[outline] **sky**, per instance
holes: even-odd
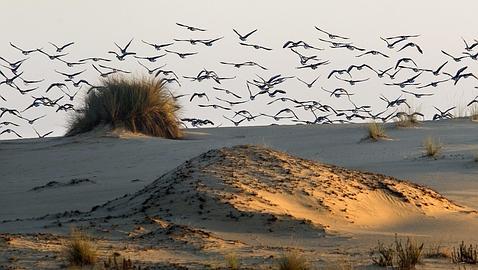
[[[23,59],[24,55],[10,46],[9,42],[26,49],[41,48],[50,53],[55,53],[49,42],[63,44],[74,41],[74,45],[65,50],[69,54],[62,59],[72,62],[84,57],[99,56],[115,59],[107,51],[115,49],[114,41],[123,46],[133,37],[131,49],[140,56],[151,56],[160,53],[140,41],[167,43],[177,39],[209,39],[225,37],[211,47],[177,42],[169,48],[182,52],[199,52],[194,56],[183,59],[169,53],[155,63],[142,62],[152,68],[166,64],[165,68],[174,70],[180,77],[181,86],[169,85],[174,94],[191,94],[195,92],[206,92],[211,100],[189,100],[189,96],[180,100],[182,107],[181,116],[211,119],[216,125],[229,126],[233,124],[221,116],[233,117],[234,113],[208,108],[198,108],[198,104],[222,104],[214,97],[235,100],[227,94],[211,91],[213,86],[231,89],[245,99],[249,98],[245,84],[247,80],[257,79],[257,75],[268,78],[274,75],[294,76],[310,82],[319,75],[318,83],[310,89],[295,78],[288,80],[277,88],[287,91],[286,96],[302,100],[316,100],[337,108],[351,108],[347,99],[330,97],[321,87],[328,89],[343,87],[354,93],[352,100],[359,105],[371,105],[375,113],[386,109],[386,104],[378,98],[382,94],[391,99],[403,95],[412,106],[431,118],[436,111],[433,107],[446,108],[457,105],[457,114],[462,113],[467,103],[478,95],[477,80],[467,79],[454,86],[450,83],[436,88],[419,91],[411,87],[406,90],[421,92],[432,92],[435,96],[418,99],[400,92],[400,88],[384,86],[384,81],[369,72],[358,72],[353,74],[354,79],[371,78],[367,83],[351,86],[332,78],[326,78],[331,69],[366,63],[375,68],[382,69],[395,65],[396,60],[402,57],[412,57],[420,67],[434,69],[449,59],[439,51],[444,50],[454,55],[461,55],[464,50],[463,38],[471,43],[478,36],[474,28],[478,1],[388,1],[380,0],[358,1],[223,1],[216,0],[190,1],[32,1],[2,1],[0,56],[11,61]],[[0,100],[0,107],[23,109],[30,105],[34,96],[60,97],[63,93],[57,89],[46,94],[45,90],[49,84],[65,79],[54,70],[65,72],[87,70],[81,77],[93,83],[98,82],[98,74],[89,63],[81,67],[69,68],[59,61],[51,61],[45,56],[35,52],[21,67],[25,79],[45,79],[36,91],[24,95],[4,84],[0,86],[0,93],[7,101]],[[0,132],[10,127],[25,137],[35,137],[34,127],[41,134],[52,131],[52,136],[60,136],[64,134],[68,119],[73,113],[57,112],[51,108],[34,108],[21,115],[29,119],[45,115],[32,126],[25,121],[9,115],[4,116],[0,120],[16,122],[21,127],[1,126]],[[357,58],[357,53],[344,49],[331,49],[318,39],[328,37],[317,31],[315,25],[330,32],[349,37],[356,46],[389,54],[390,59],[373,56]],[[303,40],[312,45],[326,49],[322,51],[297,49],[305,55],[317,55],[320,59],[329,60],[330,64],[323,68],[298,70],[298,56],[281,46],[288,40]],[[401,52],[387,49],[380,37],[420,33],[419,38],[413,39],[425,52],[421,55],[409,48]],[[265,95],[252,102],[232,108],[236,110],[245,109],[255,113],[274,114],[284,108],[293,108],[291,104],[279,102],[267,105],[272,99]],[[194,76],[204,68],[216,71],[220,76],[237,78],[218,85],[212,81],[190,82],[180,76]],[[136,59],[129,57],[123,62],[115,61],[106,64],[131,71],[135,77],[145,76],[145,69],[138,65]],[[261,51],[239,45],[233,28],[243,33],[258,29],[246,42],[271,47],[272,51]],[[476,65],[474,60],[466,59],[459,63],[450,60],[445,69],[452,74],[462,66],[468,66],[468,72],[474,72]],[[236,68],[220,64],[219,61],[234,62],[254,61],[268,68],[265,72],[256,67]],[[243,125],[263,125],[274,123],[272,119],[264,117],[252,122],[244,121]],[[205,32],[192,32],[178,26],[177,22],[207,29]],[[72,104],[80,105],[87,88],[82,88]],[[425,84],[437,79],[424,73],[419,81]],[[295,109],[302,119],[311,120],[311,113]],[[13,139],[16,135],[4,133],[0,139]],[[414,74],[404,72],[400,78],[405,79]],[[293,124],[290,120],[278,124]],[[8,73],[6,68],[0,66],[0,70]],[[70,87],[71,94],[77,90]]]

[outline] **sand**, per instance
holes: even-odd
[[[464,240],[471,243],[478,240],[476,235],[478,200],[477,163],[472,160],[478,149],[478,125],[464,118],[439,122],[424,122],[418,127],[397,129],[389,125],[386,132],[391,139],[374,143],[362,140],[366,133],[364,125],[281,126],[201,129],[188,130],[186,140],[169,140],[119,132],[109,133],[101,130],[75,137],[0,141],[0,172],[1,170],[0,209],[0,268],[9,266],[15,269],[56,269],[66,266],[62,250],[71,226],[83,229],[93,236],[103,259],[116,252],[143,266],[199,269],[224,267],[224,255],[235,253],[245,265],[257,269],[270,269],[282,254],[292,251],[302,252],[313,266],[324,267],[341,262],[354,265],[354,269],[374,269],[368,252],[380,241],[391,242],[396,232],[400,237],[411,236],[430,245],[439,243],[449,249]],[[428,134],[440,138],[445,147],[437,159],[423,157],[422,142]],[[425,259],[420,269],[459,269],[448,259]]]

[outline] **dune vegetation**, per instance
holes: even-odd
[[[66,135],[70,136],[88,132],[101,125],[110,126],[112,129],[121,128],[134,133],[140,133],[151,136],[175,139],[180,138],[182,134],[179,124],[178,113],[180,107],[169,93],[161,80],[144,78],[140,79],[119,77],[109,77],[101,81],[101,86],[90,90],[85,99],[83,105],[70,120]]]

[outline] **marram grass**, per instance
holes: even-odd
[[[90,131],[96,127],[102,125],[108,125],[112,128],[123,128],[128,131],[136,133],[141,133],[146,135],[174,139],[180,138],[182,134],[179,124],[178,113],[180,107],[169,93],[160,79],[130,79],[118,77],[112,77],[103,80],[100,87],[90,91],[85,98],[83,107],[77,111],[70,121],[66,135],[71,136]]]

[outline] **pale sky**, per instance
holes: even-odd
[[[23,59],[24,55],[10,46],[9,41],[25,49],[42,48],[52,54],[55,50],[48,42],[63,44],[74,40],[74,45],[64,51],[70,53],[62,59],[72,61],[91,56],[100,56],[115,59],[106,52],[115,48],[113,41],[123,46],[133,37],[132,50],[142,57],[160,54],[140,41],[165,44],[175,39],[209,39],[225,37],[211,47],[177,42],[169,48],[182,52],[200,52],[185,60],[169,54],[154,63],[144,63],[153,68],[165,64],[180,76],[194,76],[204,68],[215,71],[222,77],[236,76],[236,80],[224,81],[220,86],[211,81],[196,83],[181,79],[182,87],[171,85],[171,90],[179,94],[207,92],[212,103],[224,105],[213,97],[235,100],[210,89],[215,86],[231,89],[245,99],[249,96],[244,82],[257,78],[255,74],[268,78],[274,75],[296,76],[308,82],[320,75],[317,85],[310,89],[294,78],[277,87],[287,91],[286,96],[302,100],[317,100],[337,108],[351,108],[346,99],[330,97],[321,87],[332,89],[343,87],[354,93],[353,100],[357,105],[372,105],[374,113],[383,110],[386,104],[378,98],[381,93],[391,99],[403,94],[398,87],[383,86],[384,81],[371,72],[354,73],[354,79],[371,78],[369,82],[351,87],[335,79],[326,80],[329,70],[366,63],[377,69],[384,69],[394,65],[398,58],[412,57],[421,68],[434,69],[449,59],[445,70],[454,74],[461,66],[468,66],[468,72],[475,72],[476,62],[469,58],[457,64],[439,51],[444,50],[458,56],[465,50],[461,37],[472,43],[478,36],[475,29],[478,1],[387,1],[381,0],[359,1],[211,1],[25,1],[2,1],[0,56],[12,61]],[[0,85],[0,93],[7,101],[0,100],[0,107],[23,109],[33,102],[30,96],[60,97],[62,93],[58,90],[51,90],[48,94],[44,93],[49,84],[64,80],[55,70],[67,72],[89,70],[80,76],[93,83],[98,81],[98,74],[89,64],[69,69],[61,62],[49,60],[46,56],[35,53],[21,66],[26,79],[45,79],[38,90],[23,96],[9,86]],[[419,90],[407,87],[409,91],[435,93],[432,97],[417,99],[409,95],[403,96],[430,119],[434,112],[433,106],[441,107],[464,106],[478,94],[477,81],[467,78],[454,87],[450,82],[438,87]],[[281,46],[288,40],[303,40],[326,51],[300,50],[305,55],[317,54],[320,59],[329,60],[332,64],[315,70],[298,70],[298,57]],[[354,45],[370,50],[377,50],[390,55],[390,59],[369,56],[360,58],[355,57],[358,53],[343,49],[331,49],[317,38],[328,38],[316,30],[315,25],[330,32],[350,37]],[[50,108],[36,108],[25,112],[24,117],[32,118],[46,114],[45,118],[39,120],[33,125],[41,134],[54,130],[53,136],[63,136],[68,113],[56,113]],[[210,104],[205,100],[196,100],[190,103],[188,97],[180,100],[183,107],[182,116],[210,119],[217,124],[231,125],[222,115],[231,116],[235,113],[207,108],[198,108],[197,104]],[[387,49],[380,37],[420,33],[420,38],[413,39],[424,51],[423,56],[410,48],[401,52]],[[265,95],[255,101],[233,107],[234,110],[247,109],[253,112],[274,114],[284,107],[293,108],[291,104],[278,102],[272,105],[265,105],[272,99]],[[0,131],[11,128],[25,137],[32,137],[36,135],[28,122],[5,115],[0,122],[9,120],[18,123],[20,127],[0,127]],[[243,33],[258,29],[247,42],[270,47],[272,51],[260,51],[241,46],[233,28]],[[137,59],[128,58],[123,62],[116,61],[105,64],[132,71],[138,76],[145,75],[145,70],[137,64]],[[220,61],[235,62],[254,61],[270,69],[266,72],[254,67],[235,68],[219,64]],[[176,22],[207,29],[206,33],[192,32],[177,26]],[[262,125],[272,123],[271,119],[264,118],[244,124]],[[423,74],[419,81],[424,84],[438,79],[428,74]],[[312,120],[310,113],[294,108],[303,119]],[[87,89],[83,88],[73,102],[78,105]],[[411,77],[413,73],[405,71],[399,79]],[[16,138],[10,134],[3,134],[0,139]],[[290,120],[279,123],[291,124]],[[5,68],[0,66],[0,70],[6,72]]]

